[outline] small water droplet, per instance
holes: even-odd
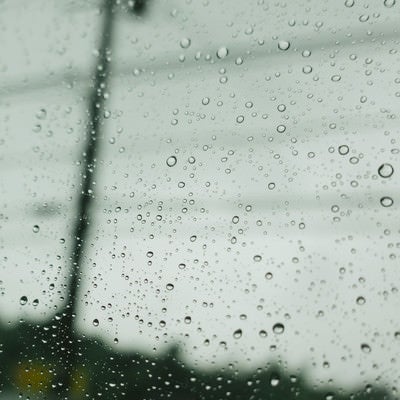
[[[32,229],[34,233],[38,233],[40,229],[41,228],[37,225],[34,225]]]
[[[27,303],[28,299],[26,296],[22,296],[20,299],[20,303],[21,305],[25,305]]]
[[[262,260],[262,256],[260,255],[255,255],[254,254],[253,259],[255,262],[260,262]]]
[[[267,280],[271,280],[273,278],[273,274],[271,272],[267,272],[265,275],[265,277]]]
[[[356,302],[358,305],[362,305],[365,304],[366,301],[364,297],[363,296],[359,296],[358,298],[357,296]]]
[[[341,145],[338,147],[338,151],[340,155],[345,155],[349,153],[349,147],[346,145]]]
[[[168,291],[172,291],[174,289],[174,285],[172,283],[168,283],[166,286],[166,288]]]
[[[186,49],[186,48],[190,47],[191,41],[191,39],[189,38],[182,38],[180,42],[180,46],[184,49]]]
[[[278,48],[283,51],[285,51],[289,49],[290,47],[290,42],[285,40],[282,40],[278,42]]]
[[[385,196],[380,199],[380,204],[384,207],[391,207],[393,204],[393,199],[391,197]]]
[[[233,336],[236,339],[240,339],[242,336],[242,330],[240,329],[238,329],[234,331]]]
[[[378,174],[383,178],[388,178],[392,176],[394,172],[394,169],[392,165],[387,163],[383,163],[378,169]]]
[[[262,339],[263,338],[267,337],[267,332],[265,330],[261,330],[259,331],[259,335]]]
[[[280,377],[279,375],[274,373],[275,374],[271,374],[270,381],[270,385],[273,387],[275,387],[279,385],[280,381]]]
[[[361,345],[361,350],[365,353],[369,353],[371,352],[371,348],[368,344],[364,343],[362,344]]]
[[[191,324],[192,320],[190,316],[186,316],[184,319],[185,324]]]
[[[36,113],[36,115],[37,119],[42,120],[46,119],[47,113],[46,109],[42,108]]]
[[[32,303],[32,305],[36,307],[39,303],[39,300],[38,299],[34,299]]]
[[[166,160],[166,164],[170,167],[171,167],[175,166],[177,162],[177,158],[175,156],[171,156]]]
[[[229,52],[227,48],[223,46],[218,49],[216,54],[219,59],[223,59],[227,56]]]
[[[96,328],[99,324],[99,320],[98,319],[94,319],[93,322],[93,324]]]

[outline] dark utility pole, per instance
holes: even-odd
[[[88,101],[88,116],[85,148],[81,160],[81,180],[77,208],[77,217],[73,231],[73,239],[71,259],[71,270],[66,295],[67,301],[61,318],[59,322],[59,328],[58,336],[60,343],[61,372],[57,382],[59,386],[56,391],[60,390],[63,399],[71,398],[71,389],[76,369],[79,362],[77,358],[79,349],[77,339],[73,327],[74,320],[77,310],[77,293],[79,285],[81,267],[87,239],[87,235],[90,222],[90,209],[94,199],[95,187],[97,156],[99,148],[100,134],[108,84],[110,68],[112,39],[115,17],[114,0],[103,0],[102,9],[103,18],[98,58],[93,76],[92,86]]]

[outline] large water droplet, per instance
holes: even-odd
[[[225,58],[228,54],[229,52],[227,48],[223,46],[224,47],[220,47],[217,51],[217,53],[216,53],[218,58],[221,59]]]
[[[393,199],[391,197],[385,196],[380,199],[380,204],[384,207],[389,207],[393,205]]]
[[[276,323],[273,327],[273,332],[276,334],[282,334],[284,332],[285,328],[283,324],[281,323]]]
[[[20,299],[20,303],[21,305],[25,305],[26,304],[28,300],[26,296],[22,296]]]
[[[280,376],[278,374],[274,373],[272,375],[271,373],[270,381],[270,385],[273,387],[275,387],[279,385],[280,381]]]
[[[392,165],[387,163],[383,163],[378,169],[378,174],[383,178],[388,178],[392,176],[394,172],[394,169]]]
[[[285,51],[289,49],[290,47],[290,42],[285,40],[282,40],[278,42],[278,48],[283,51]]]
[[[341,145],[340,147],[339,145],[338,151],[340,155],[345,155],[349,153],[349,147],[346,145]]]
[[[166,160],[166,164],[170,167],[171,167],[175,166],[177,162],[177,158],[175,156],[171,156]]]
[[[396,3],[396,0],[384,0],[384,6],[388,8],[389,8],[393,7]]]

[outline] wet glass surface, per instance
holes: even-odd
[[[398,5],[395,0],[297,1],[200,1],[34,0],[0,0],[0,399],[324,399],[398,399],[400,330],[398,191],[399,187],[398,104],[400,100]]]

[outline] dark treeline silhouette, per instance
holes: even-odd
[[[264,368],[258,368],[250,373],[242,373],[228,366],[220,370],[204,371],[197,370],[185,365],[179,358],[179,349],[173,345],[163,354],[150,357],[137,352],[120,352],[108,347],[99,340],[74,337],[76,353],[74,368],[67,368],[72,374],[71,384],[67,391],[67,399],[119,399],[152,400],[164,399],[187,400],[217,400],[221,399],[249,400],[266,399],[287,400],[292,399],[317,400],[374,399],[378,400],[393,399],[385,388],[369,385],[350,392],[342,388],[323,388],[309,385],[303,373],[292,373],[283,369],[276,364],[269,364]],[[44,325],[35,325],[22,321],[17,327],[0,327],[0,386],[2,393],[19,393],[23,398],[60,399],[66,397],[64,385],[59,382],[66,368],[64,355],[68,349],[63,348],[62,340],[57,333],[57,317],[51,322]]]

